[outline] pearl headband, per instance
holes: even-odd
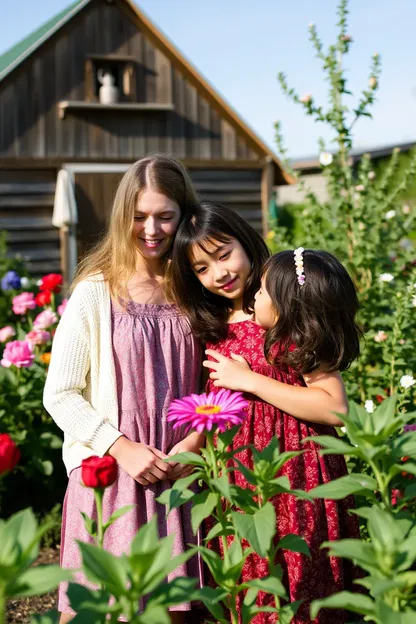
[[[303,260],[303,256],[304,248],[299,246],[294,252],[294,259],[295,263],[297,280],[300,286],[303,286],[305,282],[304,265]]]

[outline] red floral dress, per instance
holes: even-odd
[[[275,497],[272,501],[276,509],[277,525],[276,543],[284,536],[292,533],[300,535],[306,540],[311,552],[311,558],[287,550],[280,551],[279,562],[282,566],[284,575],[283,579],[291,602],[302,600],[302,604],[292,624],[310,624],[309,609],[311,600],[322,598],[344,589],[351,589],[352,579],[356,574],[349,562],[328,556],[326,551],[319,549],[323,541],[360,537],[357,517],[347,512],[355,504],[351,497],[341,501],[319,500],[312,502],[301,500],[292,495],[283,494]],[[308,449],[305,453],[288,461],[279,474],[288,476],[292,489],[308,490],[347,474],[347,467],[343,456],[322,456],[314,443],[301,444],[302,440],[310,436],[323,435],[338,436],[333,427],[303,421],[285,413],[256,397],[249,396],[250,401],[247,419],[236,434],[232,444],[233,449],[250,443],[260,450],[267,446],[274,435],[280,439],[281,451],[292,451]],[[253,371],[288,384],[300,386],[305,385],[302,377],[293,371],[283,372],[266,361],[263,351],[264,330],[252,320],[229,324],[226,338],[215,344],[207,344],[207,348],[213,349],[228,357],[233,353],[245,357]],[[257,555],[251,555],[246,561],[242,575],[243,581],[268,575],[267,562]],[[342,610],[322,610],[313,624],[341,624],[349,620]],[[276,614],[260,614],[253,620],[254,624],[270,624],[276,622]],[[229,478],[242,487],[251,487],[239,471],[232,471]],[[246,465],[251,468],[253,464],[250,450],[244,450],[236,456]],[[273,604],[273,599],[267,594],[259,597],[262,604]],[[218,390],[209,379],[206,390]]]

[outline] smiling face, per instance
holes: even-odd
[[[147,187],[139,196],[134,217],[134,237],[137,243],[140,254],[147,260],[156,260],[162,258],[169,250],[172,244],[181,216],[181,212],[178,204],[170,199],[166,196]]]
[[[263,277],[259,291],[255,295],[255,301],[254,305],[255,319],[257,323],[266,329],[270,329],[276,324],[278,317],[277,311],[265,287],[265,277]]]
[[[204,243],[204,249],[197,245],[193,245],[190,256],[191,265],[195,274],[201,283],[209,292],[232,300],[234,308],[241,306],[247,279],[251,272],[250,261],[241,244],[235,238],[231,238],[225,242],[212,240]]]

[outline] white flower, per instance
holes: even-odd
[[[412,300],[412,304],[415,308],[416,306],[416,298],[415,296]]]
[[[407,389],[414,385],[416,382],[416,381],[412,375],[405,375],[401,377],[400,382],[401,387]]]
[[[359,222],[358,225],[359,232],[360,231],[364,231],[365,229],[365,224],[363,222]]]
[[[310,29],[314,28],[315,24],[315,22],[311,22],[308,24],[308,28]]]
[[[410,213],[411,209],[409,205],[405,204],[402,209],[403,214],[407,214],[406,215]]]
[[[379,57],[379,53],[378,52],[373,54],[373,59],[377,59]]]
[[[299,98],[299,102],[307,104],[310,103],[312,99],[312,95],[310,94],[305,94]]]
[[[390,210],[385,214],[385,217],[388,221],[396,216],[396,210]]]
[[[374,180],[376,176],[375,172],[373,171],[369,171],[368,174],[368,179],[370,180]]]
[[[375,89],[377,86],[378,82],[376,77],[372,76],[371,76],[369,80],[369,86],[371,89]]]
[[[374,411],[374,404],[373,400],[366,400],[365,403],[365,410],[369,413],[373,413]]]
[[[384,341],[387,339],[387,335],[383,330],[379,330],[375,336],[374,337],[374,341],[379,343]]]
[[[29,278],[25,277],[21,277],[21,284],[22,288],[26,289],[27,288],[30,286],[30,282]]]
[[[333,161],[333,157],[331,153],[327,152],[324,151],[323,153],[322,151],[319,157],[319,161],[322,166],[329,166]]]
[[[382,273],[379,277],[380,281],[388,283],[394,280],[394,276],[392,274],[388,273]]]
[[[37,286],[41,286],[42,284],[42,279],[39,279],[36,283]]]
[[[362,184],[358,184],[360,185],[355,186],[355,191],[359,192],[363,192],[365,189],[364,185]]]

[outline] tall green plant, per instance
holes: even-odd
[[[360,323],[365,334],[361,357],[345,377],[350,396],[358,401],[382,399],[398,390],[403,375],[412,373],[416,367],[415,320],[416,292],[415,250],[408,234],[416,228],[416,210],[409,204],[403,205],[402,196],[416,174],[416,152],[409,157],[405,167],[399,167],[399,150],[395,149],[388,164],[383,170],[375,171],[367,154],[356,166],[350,154],[353,144],[353,133],[356,123],[365,118],[371,118],[371,110],[379,84],[381,64],[379,54],[373,54],[367,85],[354,105],[350,105],[352,94],[348,87],[345,60],[353,43],[347,24],[348,0],[340,0],[338,8],[338,31],[335,43],[325,50],[315,25],[309,25],[309,36],[329,86],[327,106],[319,104],[311,93],[301,96],[289,86],[284,73],[278,75],[283,92],[296,104],[302,106],[306,114],[330,129],[335,147],[332,152],[327,151],[323,139],[319,140],[320,163],[327,184],[328,201],[320,201],[304,180],[291,168],[283,142],[280,125],[276,122],[276,141],[286,165],[299,182],[305,194],[304,207],[299,215],[292,239],[288,238],[288,232],[275,223],[270,240],[275,251],[286,247],[299,246],[324,249],[334,253],[346,264],[357,286],[361,306]]]

